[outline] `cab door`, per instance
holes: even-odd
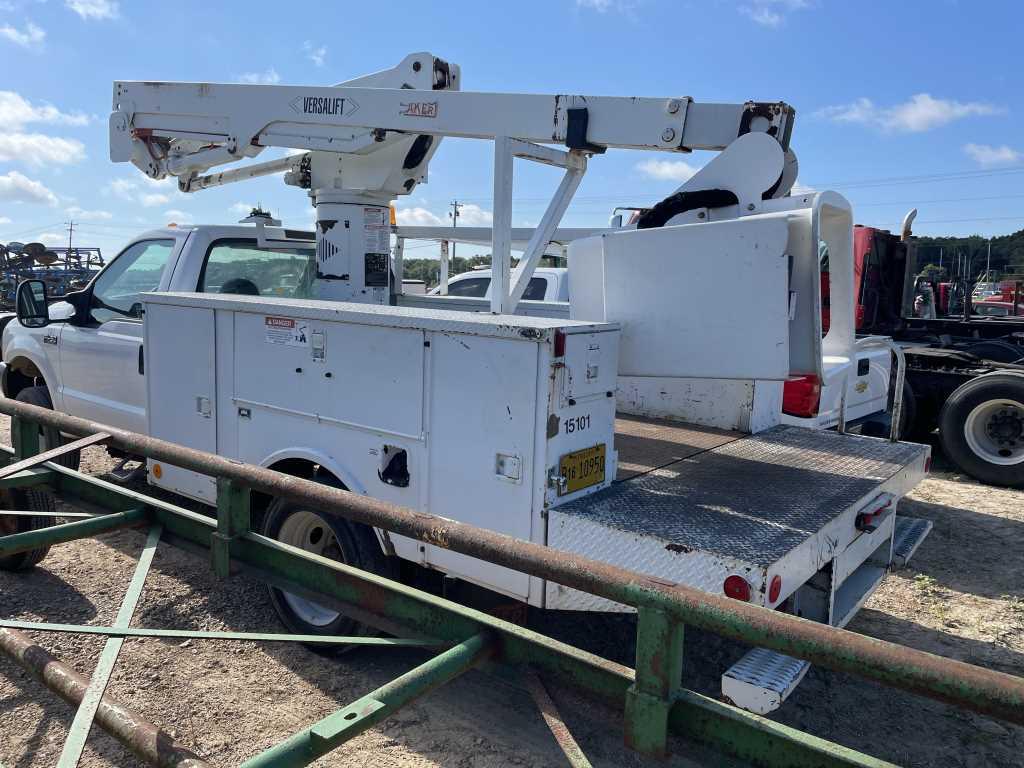
[[[141,293],[159,289],[174,250],[175,239],[169,238],[138,241],[130,246],[113,260],[92,283],[88,323],[62,325],[59,338],[60,380],[55,388],[59,402],[54,405],[65,413],[144,434],[146,430],[146,395],[142,348],[143,338]]]

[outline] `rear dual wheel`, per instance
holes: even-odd
[[[373,531],[369,527],[290,502],[279,499],[272,502],[265,515],[262,530],[263,535],[314,554],[344,563],[368,572],[387,575],[389,569],[388,562]],[[362,636],[375,634],[375,630],[345,614],[301,595],[268,585],[269,596],[276,613],[287,628],[294,634],[349,636]],[[336,649],[346,646],[331,646]]]

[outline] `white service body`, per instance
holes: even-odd
[[[266,300],[258,297],[176,293],[144,295],[148,435],[270,468],[292,458],[315,462],[340,480],[350,491],[545,544],[547,509],[607,487],[615,476],[617,459],[613,444],[618,336],[617,325],[305,300]],[[544,581],[415,540],[389,534],[396,555],[541,606]],[[211,504],[215,499],[214,479],[197,473],[150,462],[150,483]],[[599,481],[580,489],[558,484],[566,456],[603,446]],[[388,477],[387,465],[399,451],[405,451],[408,475],[404,483]],[[564,336],[564,354],[558,357],[556,335]]]

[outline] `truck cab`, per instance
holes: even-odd
[[[82,291],[69,294],[50,308],[50,317],[60,321],[40,328],[29,328],[15,322],[4,328],[2,382],[4,396],[13,397],[29,385],[45,386],[55,410],[141,433],[146,429],[142,293],[149,292],[185,291],[290,298],[311,298],[314,288],[314,247],[311,233],[267,227],[264,231],[268,241],[260,247],[255,226],[171,226],[142,233],[126,246]]]
[[[555,267],[537,267],[523,295],[523,301],[568,302],[569,294],[568,269]],[[491,294],[491,269],[481,268],[454,275],[448,281],[446,296],[489,299]],[[429,295],[434,296],[443,295],[439,286],[430,291]]]

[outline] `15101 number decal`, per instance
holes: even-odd
[[[591,422],[590,414],[566,419],[563,423],[563,427],[566,434],[572,434],[576,432],[582,431],[590,428]]]

